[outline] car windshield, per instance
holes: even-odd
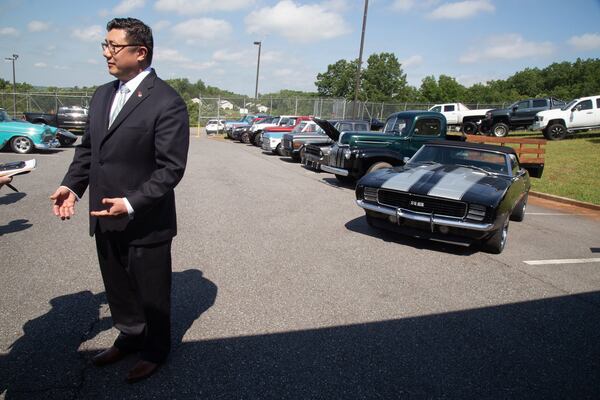
[[[12,119],[9,115],[5,110],[0,110],[0,122],[4,122],[11,121]]]
[[[293,128],[292,133],[297,133],[301,132],[308,123],[308,121],[304,122],[302,122]]]
[[[482,149],[449,146],[425,145],[410,159],[409,164],[429,164],[433,163],[447,165],[456,165],[476,169],[480,169],[491,173],[508,174],[509,170],[506,154],[494,151],[490,151]]]
[[[578,101],[578,99],[574,99],[563,107],[560,109],[564,111],[570,108],[575,105]]]
[[[409,120],[401,118],[392,118],[388,119],[384,128],[384,133],[389,133],[398,134],[402,136],[406,135],[409,132],[407,128],[409,124]]]

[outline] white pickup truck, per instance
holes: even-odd
[[[600,95],[592,96],[575,99],[560,109],[554,109],[538,112],[535,117],[534,123],[532,127],[533,130],[541,130],[548,140],[559,140],[564,138],[568,133],[600,127]]]
[[[491,109],[479,109],[473,110],[461,103],[447,103],[445,104],[437,104],[431,107],[428,111],[440,112],[446,117],[448,129],[453,129],[460,130],[466,134],[477,134],[481,120],[485,118],[485,113]]]

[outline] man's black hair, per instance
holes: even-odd
[[[132,18],[115,18],[107,23],[107,31],[114,29],[121,29],[126,31],[127,37],[131,44],[138,44],[142,45],[148,49],[147,57],[146,58],[148,65],[150,65],[152,61],[153,51],[153,37],[151,28],[138,19]]]

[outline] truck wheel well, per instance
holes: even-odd
[[[566,124],[564,120],[560,119],[549,120],[547,126],[553,125],[554,124],[558,124],[562,125],[566,127]]]
[[[388,157],[378,157],[374,158],[368,159],[369,160],[362,165],[363,171],[367,171],[373,164],[380,162],[385,162],[390,164],[394,166],[402,165],[403,164],[396,159]]]

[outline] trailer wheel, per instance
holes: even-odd
[[[477,134],[479,130],[477,124],[474,122],[471,121],[463,123],[462,127],[462,131],[464,134],[468,134],[472,135]]]

